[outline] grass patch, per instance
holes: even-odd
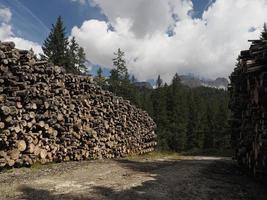
[[[207,150],[193,149],[193,150],[181,152],[180,153],[176,152],[166,151],[155,151],[140,155],[130,155],[126,157],[126,159],[131,160],[158,160],[162,159],[177,160],[182,160],[193,159],[194,156],[203,156],[222,157],[230,157],[233,155],[231,149],[225,150],[211,149]]]
[[[167,159],[181,159],[182,155],[176,152],[164,151],[152,151],[154,152],[145,153],[147,154],[137,155],[130,155],[127,157],[126,158],[130,160],[150,160]]]
[[[46,169],[48,167],[50,167],[54,164],[56,163],[48,162],[50,163],[45,163],[43,164],[39,162],[37,162],[35,163],[29,167],[31,170],[36,171],[41,170],[45,168]]]
[[[0,170],[0,173],[13,173],[14,172],[14,168],[4,168]]]
[[[231,157],[233,154],[233,150],[231,149],[208,149],[204,150],[200,149],[192,149],[192,150],[181,152],[181,155],[188,156],[206,156],[223,157]]]
[[[39,170],[43,168],[44,166],[44,165],[38,162],[35,163],[31,166],[29,167],[33,170]]]

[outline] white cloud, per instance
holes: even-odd
[[[108,0],[92,0],[95,5],[100,7],[102,11],[107,17],[109,22],[94,20],[89,20],[84,22],[81,27],[74,27],[71,34],[75,36],[80,44],[85,47],[87,58],[94,63],[111,67],[112,63],[113,52],[119,47],[126,53],[129,70],[142,80],[154,78],[159,74],[168,82],[176,71],[181,74],[192,73],[208,78],[222,76],[228,76],[234,67],[236,57],[241,49],[248,48],[248,39],[253,39],[258,38],[260,32],[264,21],[267,21],[267,6],[265,0],[218,0],[210,6],[208,10],[204,12],[202,19],[192,19],[190,12],[193,6],[191,0]],[[171,27],[173,28],[174,35],[170,37],[166,34],[166,30]],[[256,30],[253,32],[249,31],[252,27]],[[175,14],[178,21],[172,18]],[[110,23],[114,29],[110,29]]]
[[[26,50],[33,49],[34,51],[34,53],[38,55],[40,53],[42,53],[42,49],[40,45],[37,43],[17,37],[9,37],[11,38],[7,38],[6,41],[12,41],[16,44],[16,48],[21,49],[28,49]]]
[[[110,1],[102,0],[92,0],[94,4],[100,7],[102,11],[107,17],[112,25],[116,28],[117,27],[118,19],[128,19],[131,23],[131,30],[137,37],[141,37],[152,34],[156,31],[161,31],[159,32],[165,33],[169,26],[175,23],[172,14],[175,13],[178,15],[178,18],[183,19],[188,17],[187,14],[192,8],[192,2],[187,0],[180,1],[182,0],[133,0],[108,0]]]
[[[2,20],[2,21],[0,20],[0,41],[11,41],[15,42],[17,48],[24,49],[31,49],[31,48],[36,52],[34,53],[38,54],[42,52],[41,46],[37,43],[18,37],[16,37],[12,30],[12,26],[10,23],[12,15],[12,14],[9,8],[1,8],[0,6],[0,17]]]
[[[7,23],[11,20],[12,14],[9,8],[1,8],[0,6],[0,22],[6,22]]]
[[[11,31],[12,27],[10,25],[3,23],[1,24],[0,25],[0,40],[4,40],[5,39],[12,35],[12,29]]]

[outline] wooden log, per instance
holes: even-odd
[[[47,156],[47,151],[45,149],[41,149],[40,151],[40,155],[39,153],[41,159],[45,159]]]
[[[1,109],[1,110],[4,116],[5,114],[6,116],[10,114],[10,108],[6,106],[2,106]]]
[[[24,140],[20,140],[18,141],[17,142],[17,147],[20,152],[22,152],[26,150],[27,146],[25,141]]]
[[[35,145],[32,143],[31,142],[28,146],[28,152],[30,153],[34,153],[35,149]]]
[[[1,168],[6,166],[7,164],[7,163],[6,159],[2,158],[0,158],[0,166]]]
[[[154,133],[150,133],[155,127],[153,120],[144,112],[131,105],[130,102],[126,101],[121,98],[115,97],[112,93],[104,91],[99,87],[94,84],[91,77],[80,76],[65,74],[63,68],[43,61],[37,61],[33,53],[34,52],[14,49],[10,44],[3,45],[1,42],[0,49],[4,54],[5,58],[0,58],[0,134],[1,150],[7,154],[1,159],[5,159],[5,166],[13,166],[30,165],[37,161],[45,162],[56,161],[81,160],[89,158],[110,158],[122,156],[130,152],[138,153],[148,151],[153,148]]]
[[[15,149],[8,151],[7,154],[10,158],[12,160],[17,160],[18,159],[20,155],[20,151],[18,149]]]
[[[5,128],[5,123],[1,122],[0,123],[0,130]]]

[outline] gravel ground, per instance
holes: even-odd
[[[267,195],[266,186],[252,179],[241,173],[235,163],[227,158],[203,157],[184,157],[181,159],[163,158],[159,159],[141,159],[105,160],[52,164],[30,168],[14,169],[6,171],[0,172],[0,199],[51,200],[62,199],[66,199],[78,200],[82,199],[99,200],[134,200],[138,199],[147,200],[223,200],[267,200]]]

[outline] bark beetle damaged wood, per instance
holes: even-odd
[[[146,112],[141,110],[130,104],[130,102],[118,97],[107,91],[105,91],[95,84],[90,76],[81,76],[66,74],[62,68],[54,65],[45,61],[39,61],[35,56],[33,51],[20,50],[16,49],[14,42],[0,42],[0,167],[15,166],[17,167],[31,165],[36,162],[46,163],[49,162],[59,162],[63,161],[121,157],[130,154],[142,154],[148,152],[153,151],[156,145],[156,136],[154,132],[156,125]]]
[[[231,83],[229,87],[230,95],[230,102],[229,106],[232,111],[232,118],[230,121],[232,129],[232,145],[236,150],[235,157],[240,165],[257,177],[262,177],[267,171],[267,114],[267,40],[251,40],[252,44],[249,50],[241,51],[236,67],[230,77]]]

